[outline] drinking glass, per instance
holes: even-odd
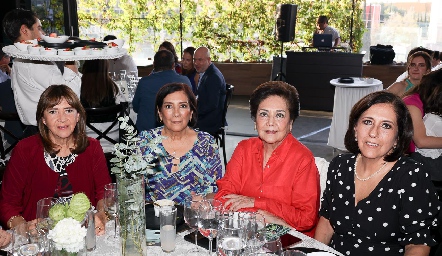
[[[223,209],[222,203],[220,201],[213,199],[206,199],[201,201],[198,210],[198,224],[199,232],[204,236],[209,239],[209,250],[208,255],[212,255],[212,244],[213,238],[217,236],[218,224],[218,218]]]
[[[176,225],[177,209],[173,206],[164,206],[160,208],[160,237],[161,247],[164,252],[169,253],[175,251],[176,241]]]
[[[117,73],[115,72],[108,72],[109,76],[112,80],[112,81],[116,82],[118,80],[117,75]]]
[[[50,219],[49,216],[49,211],[51,207],[55,204],[57,199],[52,197],[48,197],[46,198],[40,199],[37,203],[37,210],[36,214],[37,222],[37,227],[40,231],[41,230],[47,234],[49,231],[51,223],[52,224]]]
[[[238,214],[226,215],[223,214],[219,219],[219,223],[217,241],[217,246],[219,255],[239,256],[244,254],[247,243],[247,234],[244,219],[239,217]]]
[[[184,204],[184,219],[188,226],[193,229],[195,230],[195,248],[188,251],[188,253],[197,253],[201,252],[198,246],[197,240],[198,230],[198,209],[201,201],[204,200],[204,196],[200,195],[193,195],[195,196],[190,196],[185,199]]]
[[[254,212],[242,212],[238,214],[243,221],[246,232],[247,240],[247,252],[253,252],[258,251],[264,245],[266,241],[265,222],[265,217],[261,214]]]
[[[31,243],[30,234],[30,223],[26,222],[13,228],[12,239],[12,246],[10,251],[8,255],[35,255],[39,254],[40,250],[39,242],[34,239]]]
[[[118,196],[117,187],[116,183],[110,183],[105,185],[104,204],[105,213],[106,212],[113,217],[114,221],[114,237],[115,239],[117,235],[118,215]]]

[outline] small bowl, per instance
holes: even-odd
[[[67,41],[69,37],[70,36],[62,35],[55,37],[50,37],[45,35],[43,36],[42,37],[42,38],[45,42],[50,43],[63,43]]]
[[[74,51],[70,50],[72,49],[67,48],[65,49],[59,49],[57,50],[58,54],[58,55],[63,56],[72,56],[74,55]]]
[[[28,40],[21,42],[17,42],[13,44],[21,51],[28,51],[28,46],[36,45],[38,44],[37,40]]]
[[[153,203],[154,207],[155,215],[157,217],[159,217],[159,213],[161,208],[166,207],[174,206],[174,201],[166,199],[160,199],[162,200],[158,200]]]
[[[43,55],[51,55],[49,56],[57,55],[57,50],[53,48],[46,48],[42,47],[40,50],[40,54]]]
[[[40,55],[40,51],[43,47],[39,45],[28,45],[27,49],[29,54],[34,55]]]
[[[119,48],[117,47],[106,47],[104,48],[107,54],[117,54],[119,50]]]
[[[80,47],[76,47],[75,49],[74,47],[74,51],[73,49],[75,55],[82,56],[91,55],[91,49],[89,48]]]
[[[92,48],[91,53],[93,56],[100,56],[104,54],[105,50],[104,50],[101,48]]]

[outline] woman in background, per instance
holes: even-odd
[[[407,66],[408,76],[404,81],[396,82],[389,86],[386,90],[400,97],[401,97],[408,91],[417,85],[418,85],[424,75],[430,72],[432,66],[431,62],[431,58],[429,54],[423,51],[419,51],[414,53],[408,57]]]
[[[192,87],[192,91],[195,92],[196,90],[196,86],[198,83],[199,75],[194,67],[193,62],[193,56],[196,49],[193,47],[187,47],[183,52],[182,63],[183,71],[182,69],[182,74],[188,77],[191,83]]]
[[[98,59],[96,60],[86,60],[82,67],[82,73],[81,94],[80,99],[84,108],[88,108],[107,107],[114,106],[124,100],[124,96],[120,93],[119,89],[115,83],[110,77],[108,71],[108,60]],[[95,119],[101,123],[94,123],[94,127],[103,132],[109,125],[107,122],[112,122],[115,118],[115,116],[105,116]],[[114,145],[103,138],[100,143],[105,153],[111,152]],[[119,137],[118,124],[113,130],[108,133],[108,136],[117,141]],[[97,137],[96,133],[87,127],[86,132],[89,137]]]
[[[330,163],[327,178],[327,184],[323,196],[319,222],[316,229],[315,239],[330,246],[345,255],[398,255],[428,255],[431,246],[436,244],[429,230],[434,224],[440,208],[440,203],[428,175],[428,169],[423,165],[404,155],[410,143],[413,132],[412,121],[407,108],[400,98],[386,91],[381,91],[367,95],[354,105],[350,113],[349,124],[345,137],[345,146],[350,153],[337,156]]]
[[[182,69],[181,65],[178,60],[178,57],[176,53],[175,48],[172,43],[168,42],[169,41],[164,41],[164,42],[160,44],[158,51],[162,50],[166,50],[170,51],[174,55],[175,63],[175,70],[178,74],[182,74]]]
[[[189,86],[182,83],[169,83],[160,88],[156,97],[157,118],[164,126],[141,132],[139,145],[144,156],[152,154],[159,157],[158,173],[146,177],[146,201],[153,201],[161,199],[170,199],[181,205],[186,198],[194,194],[209,194],[217,191],[216,180],[222,177],[222,168],[218,148],[214,138],[206,132],[198,131],[193,129],[197,121],[196,99]],[[158,145],[159,152],[149,143],[160,136],[165,136]]]

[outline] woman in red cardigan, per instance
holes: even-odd
[[[38,200],[48,197],[66,197],[78,192],[84,192],[98,211],[95,219],[97,235],[104,234],[104,226],[106,218],[103,208],[104,185],[111,182],[102,148],[97,140],[85,136],[85,112],[76,94],[68,87],[64,85],[52,85],[43,92],[38,103],[36,116],[39,130],[39,134],[23,139],[17,144],[12,153],[4,174],[2,188],[0,195],[0,220],[7,228],[12,228],[22,223],[36,219],[36,208]]]
[[[315,227],[318,220],[319,200],[320,196],[319,176],[313,155],[310,150],[294,138],[291,132],[294,120],[299,114],[299,98],[296,89],[289,84],[279,81],[265,82],[254,90],[250,99],[250,105],[251,115],[258,133],[258,137],[241,141],[236,148],[228,164],[225,176],[217,182],[219,190],[215,197],[223,201],[228,209],[234,211],[257,211],[265,217],[267,223],[275,223],[290,226],[307,235],[313,236]]]

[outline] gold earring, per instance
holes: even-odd
[[[254,129],[256,132],[257,129],[256,122],[254,125]]]

